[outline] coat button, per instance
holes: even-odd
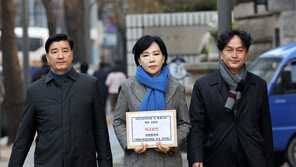
[[[231,147],[232,150],[236,150],[236,148],[234,145],[232,146]]]

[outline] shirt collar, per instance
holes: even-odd
[[[71,66],[72,67],[68,70],[70,70],[67,75],[67,77],[73,80],[74,81],[76,81],[78,77],[78,74],[75,69]],[[45,83],[47,83],[53,80],[55,80],[53,75],[52,72],[49,72],[46,77],[45,79]]]

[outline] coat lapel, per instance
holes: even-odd
[[[173,80],[170,76],[169,81],[169,83],[167,91],[165,95],[167,104],[168,104],[173,95],[177,89],[177,85],[174,81],[173,83]]]
[[[256,85],[256,81],[255,80],[249,72],[247,74],[247,78],[245,83],[245,87],[243,88],[241,102],[245,102],[247,101],[243,99],[246,97],[247,97],[248,91],[248,90],[252,85]],[[242,103],[241,105],[243,105]]]
[[[221,81],[217,86],[218,91],[220,92],[221,96],[223,96],[224,99],[227,100],[229,92],[227,89],[227,87],[224,81],[222,79]]]
[[[256,85],[256,81],[250,72],[248,72],[247,75],[246,83],[244,88],[242,92],[242,95],[243,97],[246,92],[247,94],[247,90],[253,85]]]
[[[228,93],[229,93],[226,85],[220,73],[220,70],[216,70],[214,73],[213,78],[209,84],[211,85],[209,86],[213,86],[216,87],[221,96],[222,96],[226,101],[228,97]]]
[[[145,86],[139,82],[138,82],[136,78],[134,77],[132,81],[133,82],[130,82],[129,86],[132,91],[136,96],[140,102],[143,100],[147,92],[147,90]]]

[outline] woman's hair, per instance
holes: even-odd
[[[168,57],[167,50],[167,49],[164,43],[160,37],[156,36],[145,35],[139,39],[138,40],[134,46],[132,51],[134,55],[134,58],[135,62],[137,65],[138,66],[140,65],[138,61],[139,57],[140,59],[140,54],[147,49],[152,45],[152,43],[156,42],[158,45],[162,53],[165,57],[165,60],[162,66],[166,66],[167,64],[166,62]]]

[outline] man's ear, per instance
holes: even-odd
[[[48,53],[45,54],[47,61],[48,62],[49,62]]]
[[[73,55],[74,57],[73,53],[74,53],[72,49],[71,51],[71,58],[72,60],[70,61],[73,61]]]
[[[219,51],[219,55],[221,60],[223,60],[223,57],[220,55],[222,55],[222,51]]]

